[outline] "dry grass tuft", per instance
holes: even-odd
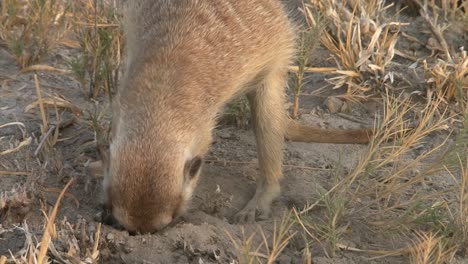
[[[457,222],[459,227],[460,232],[457,235],[462,253],[464,257],[468,257],[468,218],[467,220],[468,212],[468,157],[464,168],[462,172],[462,178],[460,182],[459,195],[459,207],[458,218]]]
[[[441,96],[447,100],[446,105],[453,101],[457,103],[462,112],[468,113],[468,57],[466,51],[461,51],[460,53],[454,54],[453,59],[447,60],[438,60],[435,65],[430,65],[425,61],[423,66],[424,66],[425,79],[430,91],[436,96]]]
[[[10,154],[16,152],[32,143],[32,137],[28,136],[27,136],[24,123],[18,122],[11,122],[6,124],[0,125],[0,129],[5,128],[11,126],[15,126],[19,128],[21,130],[22,134],[22,139],[19,143],[14,145],[13,147],[6,149],[0,149],[0,156],[2,156]]]
[[[325,24],[324,19],[317,13],[313,15],[313,20],[309,21],[308,26],[304,28],[299,31],[298,41],[298,45],[297,66],[293,71],[293,83],[294,97],[291,116],[294,119],[298,118],[299,105],[299,101],[302,89],[307,83],[306,74],[312,68],[308,67],[309,61],[312,55],[318,46],[319,43],[316,40],[320,38],[324,30]]]
[[[68,19],[69,6],[67,0],[5,0],[2,4],[0,12],[0,44],[8,49],[15,57],[19,65],[23,68],[38,62],[51,51],[56,48],[69,32],[71,26]]]
[[[374,183],[370,189],[360,187],[356,190],[354,199],[373,193],[377,193],[380,199],[388,200],[393,193],[397,193],[414,184],[419,182],[423,182],[426,176],[440,169],[435,167],[441,164],[433,164],[427,168],[415,174],[410,179],[406,174],[410,171],[419,167],[419,164],[435,153],[444,145],[445,141],[434,145],[421,152],[418,156],[406,161],[406,158],[416,148],[420,148],[426,144],[429,140],[428,136],[433,133],[439,131],[444,131],[449,128],[447,124],[448,120],[444,113],[440,114],[439,109],[441,102],[440,100],[434,101],[427,105],[424,109],[420,110],[420,116],[416,118],[418,124],[412,127],[407,118],[413,109],[413,105],[409,99],[398,99],[387,97],[387,101],[384,111],[384,116],[381,122],[381,127],[370,144],[367,152],[354,170],[348,177],[348,186],[356,183],[359,177],[366,177],[372,175],[382,175],[373,179]]]
[[[352,220],[366,223],[376,232],[386,232],[390,230],[405,233],[414,228],[423,227],[443,231],[448,234],[450,227],[450,219],[446,219],[442,213],[437,213],[441,207],[444,193],[436,191],[432,193],[414,192],[420,185],[430,181],[429,175],[442,171],[444,167],[443,163],[446,152],[440,153],[447,140],[427,146],[431,135],[448,129],[447,123],[449,119],[444,112],[439,112],[442,102],[436,99],[427,104],[423,109],[419,109],[407,98],[392,98],[387,93],[384,115],[376,129],[376,133],[366,152],[362,155],[356,167],[347,176],[337,172],[338,181],[327,191],[319,191],[320,197],[318,201],[305,208],[296,215],[298,221],[310,238],[322,245],[325,253],[332,256],[335,250],[343,247],[342,237],[347,231]],[[399,249],[386,248],[379,250],[373,250],[363,249],[358,251],[372,254],[387,255],[398,255],[407,254],[408,250],[403,247]],[[318,218],[306,213],[317,207],[324,208],[326,212]],[[419,113],[417,124],[410,124],[407,118],[414,112]],[[421,148],[418,155],[414,156],[413,151]]]
[[[75,16],[74,26],[74,32],[78,41],[81,52],[69,62],[74,75],[84,89],[89,79],[89,87],[86,93],[89,98],[96,97],[102,90],[110,96],[117,86],[119,75],[119,68],[121,64],[121,58],[123,35],[120,25],[120,16],[117,12],[116,6],[105,1],[83,0],[74,1],[73,8]]]
[[[461,255],[466,258],[468,257],[468,157],[465,157],[466,159],[464,166],[461,159],[460,162],[460,171],[461,177],[458,181],[457,188],[458,188],[457,201],[455,201],[455,211],[448,210],[452,222],[454,227],[455,232],[451,238],[451,245],[458,250]],[[452,174],[451,172],[452,177],[457,178]]]
[[[53,238],[56,234],[56,230],[53,229],[55,220],[56,217],[58,212],[58,208],[60,204],[60,202],[69,186],[72,184],[74,179],[72,178],[66,185],[60,194],[54,206],[52,212],[48,215],[50,216],[46,217],[47,221],[43,235],[41,241],[38,254],[37,255],[37,263],[42,264],[45,260],[47,263],[46,256],[47,252],[50,242],[52,236]]]
[[[238,250],[238,264],[247,264],[266,263],[270,264],[274,263],[288,244],[291,239],[296,235],[296,232],[291,230],[295,223],[294,219],[292,216],[291,212],[283,215],[279,223],[275,221],[273,231],[269,239],[263,229],[259,226],[256,231],[252,232],[247,238],[244,229],[242,229],[242,238],[240,242],[229,233],[227,233],[236,249]],[[257,242],[260,236],[260,242]]]
[[[422,18],[425,20],[434,39],[430,44],[434,56],[441,52],[441,59],[439,59],[433,64],[429,64],[424,60],[423,68],[424,72],[424,78],[430,88],[430,95],[443,96],[448,101],[454,101],[459,105],[462,112],[467,113],[468,109],[467,103],[468,101],[468,58],[465,50],[462,49],[458,51],[454,48],[450,42],[446,40],[445,33],[455,21],[461,18],[465,20],[465,27],[468,26],[468,15],[465,2],[459,5],[458,1],[441,1],[439,6],[435,1],[427,1],[413,0],[419,7],[419,12]],[[443,15],[445,19],[439,17]]]
[[[36,74],[34,76],[37,99],[37,102],[32,103],[27,109],[34,105],[38,105],[39,106],[42,123],[41,130],[41,137],[40,142],[34,154],[37,156],[41,150],[44,154],[44,158],[47,159],[49,154],[51,154],[53,150],[53,147],[57,141],[59,133],[59,126],[50,126],[49,121],[44,102],[40,85],[39,80]],[[54,107],[55,106],[57,122],[58,124],[60,123],[58,111],[57,106],[53,100],[52,102]],[[51,136],[55,130],[54,137]]]
[[[2,256],[2,260],[6,263],[14,263],[18,264],[35,263],[41,264],[54,262],[55,263],[97,263],[100,255],[99,248],[99,244],[101,236],[101,225],[98,224],[97,229],[92,232],[86,229],[86,222],[83,218],[77,224],[73,225],[68,222],[66,218],[61,221],[56,221],[59,206],[61,200],[73,182],[73,177],[63,189],[49,215],[47,215],[43,209],[44,216],[46,221],[40,242],[30,230],[28,224],[24,221],[20,227],[15,227],[24,233],[26,239],[25,240],[24,248],[17,252],[12,252],[9,260],[6,256]]]
[[[442,237],[432,233],[428,233],[416,232],[416,241],[414,246],[411,252],[411,263],[418,264],[436,264],[451,263],[454,257],[455,252],[455,248],[447,246],[447,241]]]
[[[332,55],[338,68],[330,72],[336,75],[328,80],[334,88],[347,87],[347,92],[342,97],[348,100],[355,101],[364,100],[369,96],[369,92],[374,89],[381,89],[393,82],[393,73],[387,71],[387,67],[391,63],[396,51],[395,47],[402,23],[390,20],[384,17],[388,8],[383,0],[363,1],[350,1],[347,7],[342,1],[328,0],[311,0],[311,4],[305,7],[307,16],[313,26],[318,24],[313,15],[315,9],[329,19],[328,24],[328,30],[321,35],[320,42]]]

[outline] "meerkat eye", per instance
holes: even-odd
[[[200,169],[203,162],[203,159],[200,157],[198,156],[189,161],[188,160],[185,166],[185,174],[191,179],[196,176]]]

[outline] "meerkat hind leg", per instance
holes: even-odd
[[[247,95],[251,106],[252,118],[253,126],[255,134],[260,171],[256,181],[257,186],[255,195],[235,217],[236,222],[251,222],[255,220],[256,215],[258,220],[263,220],[270,217],[270,209],[272,201],[279,195],[280,191],[279,181],[282,176],[282,166],[285,124],[284,99],[284,92],[285,78],[286,74],[284,70],[275,70],[268,73],[258,87]]]

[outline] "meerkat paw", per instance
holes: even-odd
[[[250,223],[255,221],[256,207],[256,197],[254,197],[248,202],[246,206],[235,215],[234,220],[237,223]]]
[[[250,200],[248,204],[241,210],[235,215],[235,222],[238,223],[251,223],[255,221],[256,220],[266,220],[270,218],[271,214],[270,205],[268,204],[257,204],[255,197],[254,199]]]
[[[279,191],[279,186],[276,185],[272,186],[267,186],[270,188],[261,188],[257,189],[256,193],[253,198],[249,201],[245,207],[235,215],[235,222],[240,223],[244,223],[253,222],[256,220],[266,220],[271,217],[271,204],[274,198],[278,197]]]
[[[256,219],[259,220],[266,220],[270,218],[271,216],[271,210],[270,205],[269,205],[262,208],[257,208],[256,213]]]

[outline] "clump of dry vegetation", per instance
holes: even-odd
[[[50,211],[43,205],[43,212],[45,220],[42,237],[38,238],[30,229],[26,221],[19,226],[15,228],[20,230],[26,238],[23,249],[18,252],[12,252],[8,259],[6,256],[1,256],[0,263],[14,263],[18,264],[27,263],[49,263],[52,259],[59,263],[96,263],[100,255],[99,248],[101,236],[101,228],[100,223],[95,231],[88,231],[86,225],[86,221],[82,220],[75,224],[70,224],[65,217],[62,221],[56,221],[56,219],[60,203],[70,185],[73,183],[74,179],[71,179],[60,193],[54,206],[47,215],[46,211]],[[9,232],[9,230],[4,230],[4,232]]]
[[[119,25],[94,24],[89,25],[80,24],[76,19],[87,19],[86,23],[91,23],[91,11],[84,12],[86,8],[90,9],[91,1],[33,0],[7,0],[0,3],[0,45],[8,50],[16,59],[23,73],[34,71],[48,71],[60,74],[76,73],[76,69],[72,67],[71,71],[58,69],[43,63],[47,57],[60,50],[58,47],[79,48],[81,43],[86,51],[79,51],[94,62],[89,62],[86,69],[93,73],[92,77],[94,81],[93,97],[101,91],[111,91],[115,85],[120,57],[120,40],[121,36]],[[22,225],[6,229],[0,225],[0,232],[10,232],[14,229],[26,237],[23,249],[8,256],[1,256],[0,263],[49,263],[52,259],[60,263],[96,263],[100,255],[99,249],[100,241],[100,224],[96,231],[88,231],[85,220],[71,225],[66,218],[61,221],[56,221],[58,206],[71,182],[65,186],[50,214],[46,214],[47,206],[43,205],[45,225],[41,236],[37,237],[37,230],[32,231],[24,217],[31,211],[34,200],[40,191],[49,192],[61,192],[55,188],[42,188],[29,181],[41,181],[34,174],[38,173],[1,170],[0,176],[11,175],[29,177],[25,185],[0,194],[0,223],[5,224],[18,220]],[[55,146],[59,140],[61,130],[74,123],[77,118],[82,118],[82,110],[76,105],[62,96],[44,91],[41,86],[41,77],[35,74],[33,83],[36,90],[37,100],[32,102],[25,108],[25,112],[38,111],[41,122],[39,134],[32,153],[32,157],[37,157],[41,166],[58,170],[62,169],[63,163],[57,155]],[[26,125],[18,121],[0,125],[0,129],[17,126],[23,135],[21,141],[9,143],[10,148],[4,148],[4,137],[0,137],[2,147],[0,154],[2,158],[17,152],[33,143],[33,139],[26,130]],[[106,4],[102,12],[93,13],[93,19],[106,15],[105,19],[117,21],[116,15],[110,12],[114,7]],[[14,77],[8,77],[12,80],[18,80]],[[103,26],[104,30],[96,29]],[[83,85],[88,82],[83,79]]]
[[[455,23],[461,19],[465,32],[468,25],[468,11],[466,7],[466,3],[459,4],[458,1],[442,1],[439,6],[433,1],[429,2],[427,1],[413,0],[419,7],[419,12],[421,16],[426,22],[432,35],[429,44],[433,54],[439,57],[435,62],[429,63],[423,59],[424,78],[427,84],[430,88],[431,94],[438,96],[442,96],[447,100],[447,104],[454,101],[458,105],[458,110],[466,113],[468,96],[468,58],[464,47],[457,49],[449,44],[445,37],[444,33],[449,28],[451,23]],[[445,21],[449,21],[448,25],[440,16],[445,16]]]
[[[443,97],[429,105],[418,119],[418,125],[410,125],[404,118],[414,110],[415,104],[404,99],[388,97],[383,118],[377,126],[377,132],[367,150],[360,158],[354,170],[347,174],[337,173],[337,180],[327,191],[319,191],[320,198],[311,205],[296,211],[297,221],[311,240],[321,245],[326,255],[332,257],[337,249],[382,256],[408,255],[416,263],[450,263],[457,253],[466,257],[466,227],[468,223],[466,216],[466,204],[468,200],[466,193],[466,165],[460,162],[458,167],[450,167],[457,174],[448,171],[448,156],[455,156],[460,161],[466,159],[466,143],[461,149],[454,143],[447,148],[448,134],[445,140],[428,145],[431,134],[448,130],[447,123],[450,119],[445,112],[439,113]],[[345,238],[353,223],[362,223],[374,233],[387,234],[391,232],[407,242],[396,249],[384,244],[379,248],[354,248],[346,245]],[[417,191],[423,186],[431,186],[437,179],[435,175],[445,173],[451,174],[456,184],[446,190]],[[413,230],[420,230],[419,236],[406,237]],[[324,213],[316,214],[319,208],[323,208]],[[414,154],[414,149],[420,149],[419,154]],[[454,201],[453,193],[458,193]]]
[[[350,1],[347,8],[346,2],[330,0],[318,0],[304,6],[306,15],[312,25],[316,25],[321,22],[315,19],[314,12],[321,12],[327,19],[327,29],[320,37],[321,44],[331,53],[336,64],[336,68],[329,70],[334,76],[328,79],[334,88],[347,87],[346,93],[343,97],[349,100],[364,100],[373,92],[381,90],[393,81],[393,73],[387,69],[396,52],[396,45],[401,28],[404,24],[386,16],[388,7],[384,0],[366,1]]]
[[[23,68],[39,62],[52,51],[59,46],[71,29],[71,25],[69,19],[69,3],[64,0],[6,0],[2,2],[0,13],[0,42],[1,46],[7,47],[15,57],[19,65]]]
[[[245,264],[266,263],[271,264],[275,262],[292,238],[296,235],[297,231],[293,231],[292,228],[295,222],[291,213],[283,215],[280,222],[275,222],[272,235],[269,237],[260,226],[247,237],[243,228],[242,233],[243,237],[239,240],[234,238],[231,234],[227,233],[238,252],[238,263]]]
[[[425,79],[430,90],[433,94],[442,96],[448,101],[445,103],[455,102],[460,110],[461,111],[468,109],[467,101],[468,95],[468,57],[466,51],[462,51],[453,55],[453,61],[440,60],[439,59],[435,65],[430,65],[425,61],[423,65],[425,75]]]
[[[320,36],[324,30],[325,22],[322,18],[319,13],[318,13],[313,16],[313,20],[309,21],[309,25],[305,28],[300,29],[298,33],[298,42],[297,46],[298,50],[297,61],[297,66],[290,67],[293,71],[293,87],[294,97],[291,116],[294,119],[298,118],[299,104],[302,88],[307,84],[306,73],[309,72],[316,72],[327,71],[328,69],[308,67],[310,58],[315,51],[319,43],[316,41]]]
[[[449,263],[453,259],[454,249],[446,246],[446,242],[443,237],[436,235],[432,233],[417,233],[416,237],[416,241],[414,246],[411,251],[411,262],[416,264],[443,263]]]
[[[87,84],[89,87],[86,93],[89,98],[93,98],[99,95],[103,91],[110,96],[117,86],[119,75],[119,68],[121,64],[121,57],[123,36],[120,25],[120,16],[117,12],[117,8],[115,4],[106,4],[91,0],[82,0],[74,2],[73,8],[75,16],[74,27],[74,32],[78,41],[80,51],[69,63],[75,76],[84,90]]]

